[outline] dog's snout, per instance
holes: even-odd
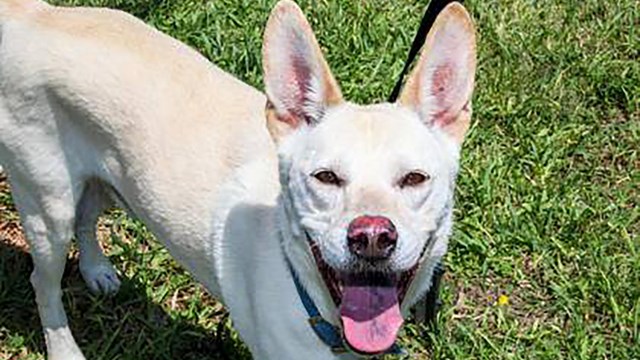
[[[388,259],[394,251],[396,247],[398,236],[395,226],[388,218],[381,216],[369,216],[365,215],[354,219],[350,224],[348,230],[347,239],[348,247],[351,253],[357,257],[366,260],[375,261]]]

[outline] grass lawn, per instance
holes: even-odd
[[[417,359],[640,359],[640,6],[636,0],[604,1],[473,0],[466,3],[478,26],[479,61],[472,127],[464,148],[457,192],[456,226],[446,261],[447,272],[443,290],[444,306],[438,320],[438,334],[413,324],[406,327],[402,341]],[[246,359],[251,358],[229,325],[223,308],[183,271],[142,226],[115,211],[101,222],[101,234],[108,252],[122,276],[123,286],[115,298],[90,296],[79,274],[76,254],[71,254],[64,282],[64,300],[75,337],[88,359]],[[364,104],[384,100],[392,89],[427,1],[394,0],[342,1],[299,1],[311,22],[347,98]],[[260,58],[262,32],[273,0],[55,0],[56,4],[103,6],[123,9],[194,47],[224,69],[262,89]],[[26,252],[6,183],[0,180],[0,359],[43,359],[44,342],[28,277],[32,266]]]

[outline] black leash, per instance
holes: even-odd
[[[395,102],[399,94],[408,71],[426,40],[427,35],[440,12],[450,3],[456,1],[463,4],[463,0],[432,0],[429,4],[423,17],[413,42],[403,69],[395,86],[388,100],[390,102]]]

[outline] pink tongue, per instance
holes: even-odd
[[[394,286],[386,287],[364,286],[346,286],[343,290],[343,296],[340,311],[345,337],[350,346],[355,350],[362,353],[373,354],[384,352],[393,345],[403,321],[400,311],[396,289]]]

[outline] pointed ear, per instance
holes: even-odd
[[[407,81],[399,100],[402,105],[407,106],[415,110],[427,125],[440,127],[461,144],[470,123],[471,113],[471,98],[473,90],[476,64],[476,44],[474,27],[470,16],[461,4],[455,2],[446,6],[438,16],[427,38],[419,60]]]
[[[277,140],[302,125],[312,125],[320,121],[328,107],[342,102],[341,92],[322,54],[319,46],[310,26],[299,7],[291,1],[285,0],[279,2],[272,11],[265,31],[263,49],[263,63],[265,87],[268,99],[267,112],[268,127],[273,137]]]

